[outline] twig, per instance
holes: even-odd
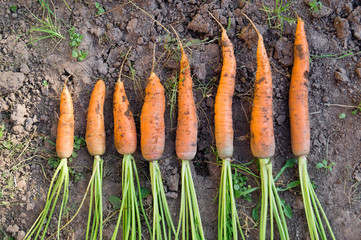
[[[338,107],[351,108],[358,108],[358,106],[348,105],[338,104],[326,103],[323,105],[330,106]]]

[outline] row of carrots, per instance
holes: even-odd
[[[138,175],[134,159],[131,155],[136,151],[137,138],[134,120],[121,78],[123,63],[114,90],[113,104],[114,122],[114,141],[117,151],[123,155],[122,166],[122,202],[117,223],[112,238],[116,240],[121,220],[123,228],[123,239],[141,239],[142,235],[140,215],[144,216],[152,239],[205,239],[195,190],[191,174],[190,163],[197,151],[197,116],[193,93],[190,66],[181,42],[176,33],[181,52],[178,104],[178,125],[176,133],[176,153],[178,158],[182,160],[181,185],[181,201],[178,225],[177,230],[174,226],[165,195],[158,161],[162,156],[165,144],[165,131],[164,122],[165,102],[164,89],[154,70],[155,55],[153,50],[153,67],[147,82],[145,99],[140,118],[141,146],[142,155],[150,164],[153,205],[153,219],[151,227],[146,217],[142,203]],[[275,149],[272,103],[272,79],[270,66],[262,36],[246,15],[258,34],[257,65],[251,120],[251,149],[254,156],[259,160],[262,190],[260,226],[259,239],[274,238],[274,219],[277,226],[280,239],[290,239],[282,205],[276,189],[272,174],[272,159]],[[303,21],[298,17],[294,53],[294,66],[292,72],[289,101],[291,128],[291,140],[293,153],[298,156],[301,188],[309,231],[311,239],[335,239],[330,225],[312,186],[307,171],[307,157],[310,147],[310,136],[308,106],[308,89],[309,53]],[[222,169],[219,193],[218,228],[218,239],[238,239],[239,235],[244,239],[233,192],[231,161],[233,153],[232,99],[235,85],[236,63],[232,44],[225,29],[210,12],[222,29],[222,39],[223,65],[215,102],[215,136],[218,155],[222,160]],[[102,213],[102,160],[100,156],[105,153],[105,131],[103,109],[105,94],[105,83],[100,79],[95,85],[89,104],[85,139],[89,153],[94,156],[93,172],[87,191],[90,189],[89,216],[85,239],[102,239],[103,218]],[[57,238],[59,239],[59,232],[71,222],[75,216],[64,226],[60,227],[61,211],[66,207],[68,180],[66,159],[72,155],[74,138],[74,116],[71,96],[65,82],[60,101],[60,114],[57,133],[56,150],[61,162],[52,180],[45,208],[24,239],[44,239],[63,181],[63,197],[58,224]],[[327,226],[329,234],[325,232],[323,220]],[[269,224],[270,233],[266,233]]]

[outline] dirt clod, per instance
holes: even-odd
[[[2,84],[1,83],[0,94],[2,95],[6,95],[10,93],[14,93],[15,92],[22,86],[25,79],[25,75],[22,73],[17,72],[13,72],[7,71],[9,72],[2,72],[0,75],[0,81]]]
[[[19,231],[19,227],[15,224],[13,225],[11,225],[6,228],[6,231],[14,235]]]
[[[355,72],[358,77],[361,78],[361,68],[356,68]]]
[[[293,62],[293,43],[286,38],[282,38],[277,41],[275,48],[274,58],[277,59],[278,59],[279,62],[285,66],[292,66]]]
[[[347,19],[342,18],[339,16],[337,16],[334,21],[334,26],[336,29],[336,33],[338,38],[343,39],[348,39],[351,33],[349,29],[349,24]]]
[[[210,21],[205,20],[202,15],[198,13],[195,16],[192,20],[188,25],[188,29],[189,29],[196,32],[203,33],[210,33],[211,31],[211,26],[209,22]]]
[[[10,121],[16,125],[23,125],[25,122],[27,114],[28,115],[26,107],[24,104],[19,104],[21,103],[17,104],[16,104],[10,116]]]
[[[323,5],[319,11],[311,11],[312,16],[316,18],[321,18],[329,16],[333,11],[332,9],[324,5]]]

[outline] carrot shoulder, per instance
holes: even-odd
[[[222,26],[222,41],[223,63],[221,75],[216,97],[215,100],[215,132],[216,144],[219,157],[223,159],[231,158],[233,154],[233,133],[232,110],[232,99],[234,91],[235,85],[236,66],[236,62],[233,49],[233,45],[229,39],[227,35],[226,31]]]
[[[254,91],[254,96],[250,127],[251,135],[251,149],[254,156],[258,158],[269,158],[274,155],[275,147],[273,124],[272,93],[273,95],[271,69],[265,47],[263,42],[263,38],[258,32],[258,42],[256,59],[257,57],[257,68]]]
[[[289,102],[290,121],[291,129],[291,142],[294,155],[299,156],[308,155],[310,148],[310,129],[309,124],[308,101],[308,93],[309,55],[308,45],[304,28],[304,22],[298,17],[294,47],[294,63],[293,67],[290,87]]]
[[[152,161],[160,159],[163,154],[165,142],[165,129],[164,122],[165,102],[164,89],[159,79],[153,71],[148,79],[148,81],[146,89],[146,93],[141,115],[141,149],[143,157],[148,161]]]
[[[59,158],[69,158],[72,154],[73,150],[74,138],[74,123],[73,104],[71,95],[65,83],[60,99],[60,116],[58,122],[57,130],[56,147],[57,154]]]
[[[114,90],[113,103],[114,127],[114,143],[116,148],[119,153],[124,155],[127,154],[131,154],[135,152],[137,145],[137,140],[136,129],[133,114],[130,109],[130,105],[126,95],[124,85],[122,81],[118,81],[115,86]]]
[[[197,131],[198,123],[195,103],[193,97],[193,93],[192,80],[189,62],[182,46],[181,47],[181,52],[180,73],[178,91],[178,124],[176,132],[176,153],[179,159],[184,160],[191,160],[195,157],[197,149]]]
[[[105,140],[105,131],[103,110],[104,106],[105,94],[106,89],[105,88],[105,84],[103,80],[98,80],[94,87],[89,103],[87,119],[86,134],[85,138],[88,150],[91,155],[100,155],[104,154],[106,145]]]

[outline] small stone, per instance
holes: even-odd
[[[27,64],[26,63],[22,63],[20,67],[20,72],[25,73],[23,74],[27,74],[31,71],[30,70]]]
[[[20,180],[17,184],[18,188],[23,189],[25,189],[26,185],[27,185],[25,180]]]
[[[357,25],[354,29],[354,33],[353,34],[356,39],[361,40],[361,25]]]
[[[23,240],[25,236],[26,233],[23,231],[19,231],[17,236],[16,239],[17,240]]]
[[[13,127],[12,130],[13,133],[19,135],[23,133],[24,131],[24,130],[23,126],[19,125],[17,125]]]
[[[177,199],[178,195],[176,192],[169,192],[165,193],[165,196],[168,198],[173,199]]]
[[[18,16],[18,14],[16,13],[12,13],[12,17],[15,18],[19,17]]]
[[[276,120],[278,124],[278,125],[282,125],[284,122],[286,118],[286,115],[279,115],[276,119]]]
[[[31,211],[35,209],[35,203],[31,202],[27,204],[26,211]]]
[[[360,78],[361,78],[361,68],[357,68],[355,71],[356,75]]]
[[[339,68],[335,73],[335,79],[340,82],[348,82],[349,80],[346,74],[346,70],[341,68]]]
[[[6,228],[6,232],[8,232],[12,234],[14,234],[18,232],[19,231],[19,227],[15,224],[16,225],[11,225]]]

